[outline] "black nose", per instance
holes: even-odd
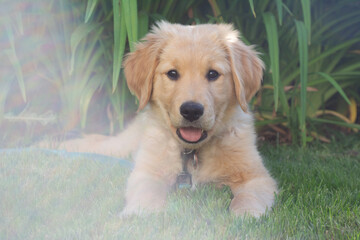
[[[180,107],[180,112],[183,117],[189,121],[192,122],[198,119],[203,115],[204,109],[203,105],[200,104],[195,102],[194,102],[191,101],[183,103]]]

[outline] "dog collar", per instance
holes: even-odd
[[[192,175],[188,172],[187,167],[189,159],[190,160],[192,160],[193,166],[196,170],[198,163],[197,151],[196,150],[192,150],[186,149],[185,150],[181,152],[182,166],[182,172],[181,172],[178,174],[176,183],[178,188],[180,189],[184,188],[188,188],[192,187]]]

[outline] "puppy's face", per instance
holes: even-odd
[[[247,102],[259,87],[262,75],[262,63],[251,49],[238,40],[237,33],[228,25],[209,25],[189,26],[175,25],[162,22],[145,38],[145,42],[139,44],[137,50],[129,56],[125,62],[125,71],[129,88],[138,96],[140,104],[139,108],[143,108],[149,101],[155,109],[156,108],[172,133],[185,148],[198,148],[212,137],[222,123],[227,120],[236,105],[240,104],[243,110],[247,111]]]
[[[169,40],[161,53],[155,73],[152,97],[152,101],[161,109],[162,114],[174,135],[188,148],[196,147],[210,139],[216,128],[217,123],[223,118],[225,112],[229,105],[237,103],[231,75],[230,63],[227,57],[226,51],[216,43],[216,36],[209,31],[209,35],[201,35],[194,38],[194,35],[180,35]]]

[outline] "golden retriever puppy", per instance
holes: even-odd
[[[248,109],[247,103],[260,87],[263,71],[263,64],[252,47],[244,44],[239,38],[239,33],[229,24],[209,24],[190,26],[160,22],[152,30],[136,47],[135,51],[127,55],[124,65],[128,88],[139,98],[139,110],[142,110],[133,123],[121,134],[115,137],[104,137],[93,135],[63,143],[60,147],[73,151],[96,152],[116,156],[125,156],[130,152],[134,152],[135,167],[129,178],[126,193],[126,205],[122,214],[137,214],[160,210],[164,207],[167,193],[175,184],[192,185],[211,182],[230,186],[233,196],[230,207],[231,211],[237,215],[248,214],[257,217],[265,213],[266,209],[270,209],[274,201],[274,195],[277,190],[276,183],[265,168],[256,146],[256,137],[253,124],[253,118]]]

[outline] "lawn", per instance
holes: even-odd
[[[124,189],[130,169],[122,164],[113,160],[94,158],[86,155],[70,156],[38,150],[14,151],[0,152],[0,239],[158,239],[334,239],[360,239],[360,136],[348,136],[344,135],[328,144],[313,143],[305,150],[290,146],[276,146],[266,143],[259,146],[266,165],[279,184],[281,190],[278,196],[273,211],[260,219],[235,217],[229,213],[227,209],[230,203],[231,191],[227,188],[220,189],[210,185],[200,187],[195,191],[182,190],[169,194],[165,212],[141,217],[119,218],[118,214],[124,206]]]

